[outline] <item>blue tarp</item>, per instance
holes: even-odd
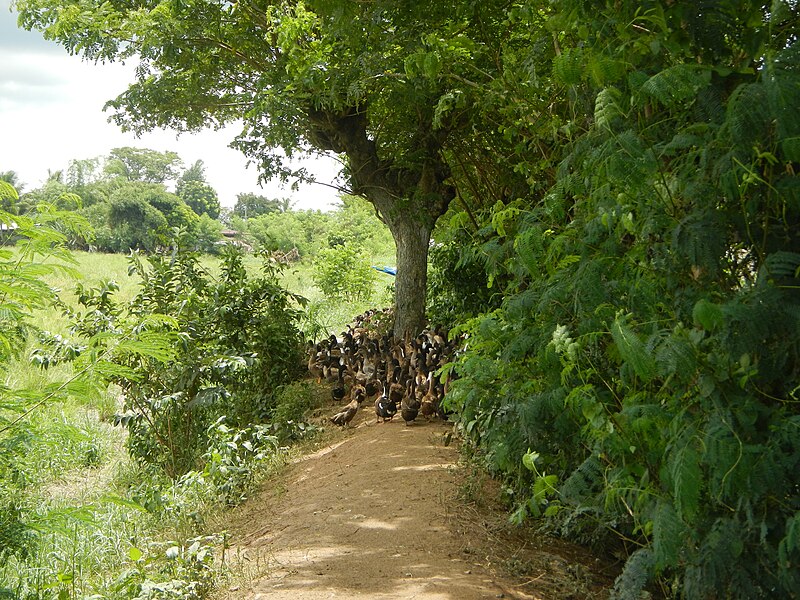
[[[372,266],[372,268],[380,272],[386,273],[393,276],[396,276],[396,271],[397,273],[396,267],[384,266],[381,267],[377,266]]]

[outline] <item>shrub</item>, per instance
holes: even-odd
[[[129,429],[128,445],[131,456],[144,463],[156,465],[172,478],[202,467],[210,442],[209,427],[223,415],[231,427],[242,428],[269,416],[275,403],[275,391],[302,372],[302,337],[296,325],[303,299],[289,293],[278,284],[276,265],[266,258],[260,276],[249,278],[242,262],[242,253],[231,246],[224,251],[221,277],[215,281],[200,267],[197,253],[182,249],[179,241],[170,256],[156,254],[149,257],[146,264],[133,254],[130,267],[141,279],[140,291],[125,311],[113,303],[113,288],[106,285],[80,292],[78,301],[89,310],[72,314],[73,332],[90,340],[99,335],[98,349],[89,344],[86,352],[78,352],[77,361],[91,361],[91,356],[104,348],[112,354],[112,361],[91,362],[91,368],[100,369],[121,386],[125,402],[124,410],[115,420]],[[80,344],[66,344],[56,338],[38,359],[44,364],[54,364],[65,359],[64,349],[80,348]],[[109,342],[119,335],[124,342]]]
[[[328,298],[350,301],[368,301],[372,296],[376,274],[369,264],[368,258],[362,250],[354,244],[348,242],[320,251],[314,264],[313,281]]]

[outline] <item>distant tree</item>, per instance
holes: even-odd
[[[70,191],[80,196],[83,206],[90,206],[102,202],[107,202],[116,183],[105,175],[102,167],[104,160],[101,156],[95,158],[71,160],[67,169],[65,182]]]
[[[36,205],[43,202],[60,207],[64,205],[60,200],[62,196],[70,193],[69,189],[61,180],[61,171],[54,173],[50,172],[47,181],[40,187],[29,191],[21,195],[18,208],[20,213],[25,214],[34,209]],[[73,210],[79,208],[72,198],[66,202],[67,210]]]
[[[193,234],[198,226],[199,218],[178,196],[169,192],[160,184],[133,182],[118,188],[112,193],[108,215],[108,224],[113,234],[109,243],[112,251],[124,252],[133,248],[149,251],[155,250],[157,246],[167,244],[172,236],[172,229],[181,228]]]
[[[207,183],[205,179],[203,161],[198,159],[193,165],[186,169],[177,181],[176,194],[198,215],[207,215],[214,220],[219,216],[221,208],[216,190]]]
[[[191,230],[195,228],[198,222],[198,216],[180,197],[167,191],[161,186],[153,184],[149,185],[146,184],[140,188],[142,197],[152,206],[161,212],[164,216],[170,228],[185,228]]]
[[[206,183],[205,170],[204,162],[198,159],[198,160],[185,170],[179,178],[178,183],[190,181],[196,181]]]
[[[222,223],[206,214],[204,214],[199,217],[193,236],[194,243],[197,250],[208,253],[216,253],[220,247],[217,243],[222,240],[222,236],[221,232],[223,228]]]
[[[207,215],[213,219],[215,219],[219,216],[221,208],[217,193],[209,184],[203,182],[192,180],[180,182],[176,190],[176,194],[198,215]]]
[[[237,201],[233,209],[233,213],[244,219],[248,219],[275,212],[287,212],[281,208],[285,205],[279,201],[274,199],[270,199],[264,196],[248,192],[249,193],[241,193],[237,195]]]
[[[181,160],[178,154],[170,151],[162,152],[146,149],[130,147],[114,148],[109,155],[105,170],[106,174],[123,178],[129,181],[135,181],[149,183],[164,183],[165,181],[178,179]]]
[[[289,212],[293,207],[295,203],[292,199],[287,197],[283,197],[276,201],[278,208],[279,212]]]
[[[221,207],[219,217],[218,215],[218,220],[226,226],[228,227],[232,227],[232,222],[234,218],[241,219],[233,213],[233,209],[229,207]]]
[[[111,251],[124,252],[133,249],[152,251],[163,241],[168,228],[166,219],[162,213],[152,206],[143,197],[131,196],[124,193],[114,195],[110,201],[108,215],[108,224],[113,236],[108,242]]]
[[[339,200],[340,204],[334,211],[328,213],[332,219],[328,240],[330,246],[335,245],[331,243],[338,240],[340,243],[351,242],[366,249],[372,254],[389,254],[393,252],[393,242],[391,234],[386,226],[377,216],[374,208],[368,201],[361,197],[349,195],[342,195]]]
[[[81,189],[99,180],[102,176],[102,172],[100,168],[101,162],[101,158],[97,157],[92,159],[71,160],[68,166],[66,178],[66,182],[69,187]]]

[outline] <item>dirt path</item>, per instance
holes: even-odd
[[[539,575],[519,579],[504,574],[495,561],[528,560],[516,549],[513,557],[499,558],[487,550],[490,536],[480,518],[469,524],[459,512],[467,509],[456,499],[459,478],[456,449],[442,442],[452,427],[442,423],[421,421],[407,428],[401,420],[376,424],[372,412],[364,409],[356,416],[354,428],[342,433],[340,440],[294,464],[288,474],[281,494],[269,488],[235,511],[231,555],[253,572],[249,580],[233,586],[226,597],[232,600],[352,598],[442,600],[468,600],[482,598],[603,598],[608,577],[588,576],[586,568],[556,549],[536,550]]]

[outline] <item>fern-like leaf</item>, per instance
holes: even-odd
[[[669,502],[660,502],[655,512],[653,523],[653,550],[656,569],[659,571],[676,566],[679,561],[680,552],[684,542],[685,527],[676,513],[673,505]]]
[[[708,85],[711,74],[710,70],[700,65],[688,64],[679,64],[667,68],[654,75],[642,85],[641,91],[666,107],[672,107],[688,99],[692,99],[696,97],[698,90]]]
[[[693,444],[692,440],[688,439],[670,453],[668,459],[668,466],[670,475],[675,506],[678,516],[688,521],[692,520],[698,513],[702,484],[702,474],[700,462],[700,454]]]
[[[618,317],[613,323],[611,327],[611,333],[617,348],[623,360],[632,367],[637,376],[646,382],[650,381],[656,375],[656,362],[645,344],[629,326],[624,322],[624,318]]]
[[[765,260],[764,267],[767,276],[776,278],[791,277],[797,277],[800,270],[800,254],[795,252],[779,251],[769,255]]]
[[[541,271],[542,267],[541,263],[543,250],[542,235],[538,227],[533,226],[527,228],[516,237],[514,241],[515,248],[522,263],[531,275],[537,276]]]
[[[700,299],[694,306],[692,314],[694,322],[708,331],[714,331],[720,329],[724,323],[724,312],[720,306],[705,299]]]
[[[637,550],[629,557],[621,574],[615,581],[614,587],[610,596],[611,600],[640,600],[644,589],[649,579],[655,562],[651,548],[645,547]]]
[[[621,97],[621,93],[616,87],[607,87],[599,92],[595,100],[595,105],[594,118],[598,127],[605,129],[611,129],[612,122],[623,114],[619,104]]]
[[[747,151],[751,151],[752,146],[762,139],[768,129],[772,117],[767,96],[767,91],[762,84],[746,84],[738,87],[731,96],[729,101],[726,122],[729,133],[734,144]]]
[[[586,57],[581,49],[573,48],[569,48],[553,59],[553,73],[556,79],[562,83],[568,85],[575,85],[580,83],[584,75],[584,66],[586,63]]]

